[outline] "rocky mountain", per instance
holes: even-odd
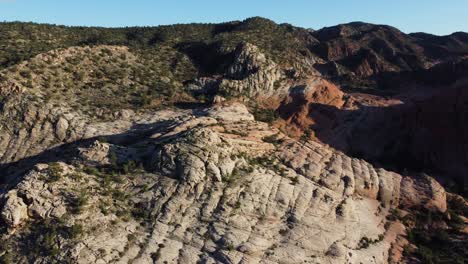
[[[465,57],[468,49],[467,43],[468,33],[460,32],[447,36],[436,36],[422,33],[406,34],[393,27],[355,22],[322,29],[312,33],[320,41],[310,49],[325,60],[325,64],[319,64],[315,66],[322,74],[353,88],[360,88],[355,86],[373,87],[372,86],[386,87],[385,82],[392,75],[428,69],[440,63],[456,61]]]
[[[90,28],[22,23],[0,23],[0,243],[0,263],[464,263],[466,258],[467,226],[466,174],[468,170],[467,106],[468,34],[460,32],[447,36],[436,36],[423,33],[406,34],[392,27],[358,22],[316,30],[304,29],[256,17],[222,24],[197,24],[136,28]]]

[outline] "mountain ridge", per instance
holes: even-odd
[[[466,253],[468,205],[466,197],[468,95],[466,91],[468,52],[466,33],[456,33],[443,37],[403,33],[393,27],[360,23],[350,23],[313,31],[255,17],[246,20],[214,24],[189,24],[154,27],[110,28],[69,27],[16,23],[0,25],[0,93],[0,261],[7,263],[253,263],[463,263]]]

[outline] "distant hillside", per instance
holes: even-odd
[[[293,68],[297,71],[308,73],[316,69],[327,76],[352,87],[370,86],[375,87],[375,79],[385,73],[412,71],[430,67],[443,61],[451,60],[468,55],[468,33],[459,32],[448,36],[437,36],[420,33],[406,35],[393,27],[356,22],[312,31],[287,24],[277,24],[267,19],[257,17],[244,20],[218,24],[186,24],[152,27],[106,28],[92,27],[73,27],[28,23],[0,23],[0,32],[3,36],[0,40],[0,68],[4,68],[42,53],[59,48],[65,48],[75,46],[110,45],[127,46],[134,52],[146,57],[148,65],[154,60],[167,65],[177,64],[182,56],[188,56],[196,72],[187,72],[187,75],[178,76],[177,81],[185,81],[198,76],[206,76],[222,73],[236,46],[241,42],[247,42],[255,45],[271,59],[286,68]],[[159,56],[163,51],[165,56],[162,62]]]

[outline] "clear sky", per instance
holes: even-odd
[[[298,26],[316,29],[327,26],[354,21],[361,21],[395,26],[405,32],[418,32],[422,31],[440,35],[448,34],[457,31],[468,31],[468,0],[292,0],[153,0],[0,0],[0,21],[28,21],[57,24],[116,27],[121,26],[148,26],[166,24],[200,22],[220,22],[245,19],[254,16],[260,16],[268,18],[280,23],[285,22]]]

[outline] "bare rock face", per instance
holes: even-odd
[[[40,105],[29,101],[31,95],[14,94],[9,96],[4,102],[0,119],[1,128],[0,129],[0,161],[3,163],[14,162],[27,157],[33,156],[47,149],[65,142],[70,142],[78,139],[84,136],[85,132],[87,120],[75,112],[70,111],[69,107],[59,106],[55,106],[45,103]],[[20,122],[13,122],[16,120],[23,120]]]
[[[408,177],[404,177],[401,184],[401,202],[402,206],[407,207],[418,206],[422,206],[427,209],[435,211],[444,212],[447,210],[446,192],[442,186],[437,182],[433,179],[425,175],[420,178],[416,179]]]
[[[215,104],[219,104],[227,100],[223,97],[218,95],[216,95],[213,99],[213,103]]]
[[[17,191],[14,190],[9,192],[6,196],[6,202],[2,209],[1,214],[3,220],[10,228],[14,228],[18,226],[24,222],[28,218],[27,207],[22,198],[18,197]]]
[[[66,137],[67,130],[69,126],[69,124],[67,120],[65,118],[61,117],[60,117],[57,122],[56,124],[56,128],[55,132],[59,140],[64,140]]]
[[[0,96],[5,97],[12,96],[16,94],[20,94],[25,90],[11,81],[4,81],[0,83]]]
[[[58,163],[48,166],[37,166],[38,169],[32,171],[25,175],[23,181],[17,185],[16,191],[27,201],[27,212],[30,217],[45,219],[51,217],[59,218],[65,214],[67,202],[66,198],[62,191],[70,187],[66,182],[62,186],[52,185],[48,178],[58,179],[65,175],[71,174],[72,168],[62,163]]]
[[[466,117],[466,104],[468,97],[465,80],[455,84],[436,88],[418,88],[394,98],[356,93],[345,93],[338,87],[317,83],[307,86],[300,86],[299,93],[290,93],[281,103],[277,110],[286,123],[285,128],[300,130],[294,134],[300,135],[304,132],[311,135],[316,139],[350,155],[378,162],[388,167],[396,167],[403,171],[407,169],[413,171],[438,171],[438,177],[455,180],[462,190],[467,168],[466,144],[458,144],[466,141],[466,122],[462,122]],[[449,75],[454,73],[448,70],[443,72]],[[307,93],[307,87],[314,87]]]
[[[207,115],[218,120],[230,122],[254,121],[254,116],[250,113],[245,105],[238,103],[231,103],[233,104],[215,106],[211,109],[207,111]]]
[[[321,129],[325,130],[335,126],[335,121],[336,117],[334,111],[330,111],[330,108],[341,109],[345,103],[344,94],[337,86],[320,78],[312,78],[298,83],[290,88],[287,96],[282,99],[277,110],[279,114],[287,124],[284,128],[288,132],[293,133],[297,131],[306,130],[311,131],[310,127],[318,127],[313,131],[319,134]]]
[[[85,148],[81,148],[79,149],[80,155],[82,158],[88,161],[92,161],[97,163],[100,164],[109,164],[110,162],[110,153],[111,147],[109,144],[100,142],[101,141],[96,141],[89,147]]]
[[[227,71],[228,76],[235,79],[242,79],[252,74],[257,72],[261,66],[267,63],[267,60],[264,54],[260,53],[257,47],[249,43],[241,43],[237,48],[235,56],[235,60],[233,64],[231,64]]]
[[[110,40],[107,35],[97,42],[115,42],[115,35],[134,40],[140,45],[125,46],[105,45],[82,46],[97,41],[86,33],[55,26],[26,24],[19,26],[7,25],[3,30],[6,40],[0,79],[0,263],[199,263],[328,263],[333,264],[406,263],[414,250],[416,257],[426,256],[430,246],[436,260],[442,255],[459,261],[467,240],[466,198],[449,193],[435,180],[454,175],[464,181],[468,168],[466,127],[468,99],[466,78],[468,34],[460,33],[439,37],[420,33],[407,35],[389,26],[354,23],[313,31],[258,18],[215,25],[179,25],[145,34],[136,29],[116,29]],[[440,242],[441,250],[424,243],[431,240]],[[54,28],[46,39],[42,33],[43,28]],[[432,171],[430,176],[415,171]],[[448,182],[450,190],[459,186]],[[37,53],[58,46],[63,48]],[[19,35],[26,37],[17,45]]]
[[[177,177],[181,181],[194,186],[208,180],[206,176],[212,176],[211,180],[222,181],[222,177],[226,177],[230,175],[235,167],[235,161],[231,160],[228,146],[222,143],[221,138],[215,133],[208,129],[188,130],[186,137],[181,138],[170,144],[166,144],[159,150],[157,150],[153,158],[156,169],[164,172],[164,174]]]
[[[423,68],[429,59],[424,55],[422,47],[415,43],[413,39],[396,29],[388,26],[382,26],[355,22],[321,29],[312,33],[320,42],[311,48],[323,58],[333,62],[338,62],[343,66],[349,69],[350,75],[356,75],[361,77],[365,77],[382,72],[392,72],[410,69],[419,67]],[[391,60],[392,56],[398,56],[397,53],[409,53],[414,54],[414,57],[402,57],[397,60]]]
[[[411,180],[389,171],[375,168],[365,161],[349,157],[320,143],[309,141],[298,142],[266,124],[252,120],[243,106],[234,104],[207,109],[196,115],[192,113],[157,113],[167,121],[151,126],[151,132],[139,137],[128,136],[124,144],[95,142],[80,148],[78,158],[71,158],[73,164],[59,163],[40,165],[25,175],[19,184],[5,196],[6,201],[2,209],[2,219],[12,227],[18,227],[28,219],[32,226],[25,225],[3,242],[8,243],[20,243],[28,233],[35,234],[33,226],[47,228],[47,223],[55,223],[57,230],[70,230],[56,234],[51,246],[61,252],[53,258],[76,263],[200,263],[386,263],[404,229],[388,219],[392,209],[401,206],[424,206],[443,211],[445,204],[445,191],[429,177]],[[14,254],[21,261],[31,260],[33,256]],[[50,262],[50,256],[41,256],[39,261]],[[117,157],[111,166],[108,157],[112,155]],[[138,150],[138,155],[123,155]]]
[[[256,46],[249,43],[242,43],[236,48],[234,62],[228,69],[226,74],[228,78],[222,80],[219,86],[219,90],[224,93],[236,95],[257,96],[261,95],[266,96],[280,93],[280,94],[285,92],[280,90],[278,83],[282,76],[282,72],[275,62],[265,57],[265,56]]]

